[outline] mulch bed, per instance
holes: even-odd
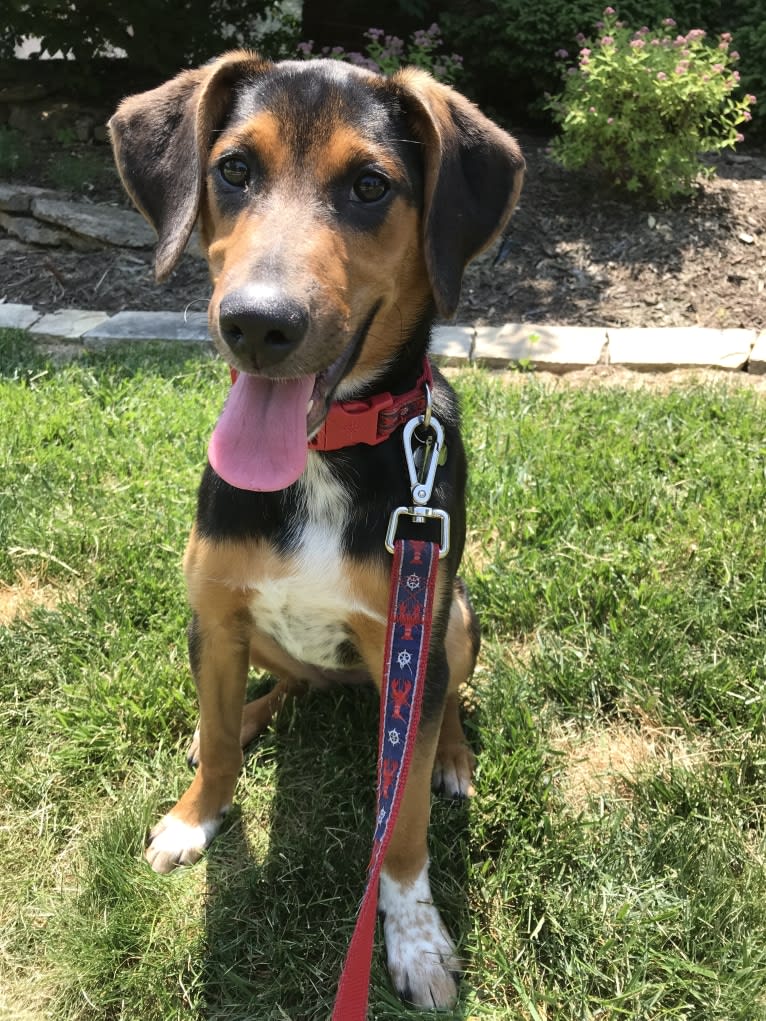
[[[702,186],[693,201],[662,210],[611,196],[586,175],[564,172],[546,156],[544,140],[521,138],[529,168],[522,201],[512,223],[507,259],[495,266],[496,245],[467,271],[457,321],[497,324],[507,321],[596,326],[646,326],[693,325],[766,329],[766,156],[760,153],[726,155],[716,161],[718,176]],[[5,238],[0,230],[0,300],[27,303],[45,311],[66,307],[101,309],[111,313],[124,309],[203,311],[210,289],[203,260],[187,256],[169,281],[161,285],[154,283],[150,253],[114,249],[82,254],[61,248],[31,249]],[[115,177],[91,191],[91,198],[127,205]]]

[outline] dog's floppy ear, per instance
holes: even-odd
[[[519,146],[513,138],[487,118],[468,100],[422,71],[407,67],[393,76],[392,80],[425,148],[424,240],[426,263],[438,313],[447,318],[454,315],[459,299],[464,269],[470,260],[491,243],[508,221],[521,191],[525,165]]]
[[[212,133],[225,115],[229,90],[239,79],[260,76],[269,65],[255,54],[245,51],[234,51],[206,66],[185,72],[155,89],[124,99],[108,123],[116,163],[124,186],[136,206],[157,232],[158,240],[155,255],[156,276],[161,281],[171,272],[182,254],[198,216],[207,159]]]

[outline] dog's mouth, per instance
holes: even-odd
[[[337,387],[354,362],[373,317],[373,312],[334,362],[321,372],[290,379],[279,379],[239,372],[209,442],[208,458],[212,467],[223,480],[239,489],[261,492],[282,490],[296,482],[306,468],[309,438],[318,431],[327,415]]]

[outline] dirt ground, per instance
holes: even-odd
[[[529,168],[521,204],[512,222],[503,263],[495,265],[498,244],[478,259],[467,271],[457,321],[493,324],[509,321],[574,325],[625,326],[700,325],[710,327],[766,328],[766,154],[755,152],[727,155],[716,161],[718,177],[702,186],[695,200],[662,211],[607,195],[585,174],[567,173],[547,158],[544,139],[521,137]],[[153,280],[150,253],[113,249],[83,254],[64,249],[27,248],[7,239],[0,229],[0,300],[27,303],[46,311],[64,307],[100,309],[111,313],[124,309],[204,310],[210,290],[203,260],[187,255],[169,281],[159,286]],[[107,171],[96,186],[84,188],[89,199],[127,205],[114,173]],[[29,183],[50,184],[52,153],[40,165],[39,181],[26,175]],[[104,146],[104,161],[111,160]]]

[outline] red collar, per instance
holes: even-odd
[[[308,441],[308,449],[325,451],[336,450],[359,444],[376,445],[385,441],[394,431],[412,418],[425,412],[426,407],[425,384],[432,388],[433,378],[429,360],[426,356],[423,361],[422,373],[413,389],[402,394],[394,395],[388,392],[363,399],[333,402],[322,426],[316,435]]]
[[[426,406],[425,383],[432,387],[433,379],[431,366],[428,358],[424,357],[421,375],[413,389],[402,394],[394,395],[388,392],[363,399],[333,402],[322,426],[316,435],[307,442],[310,450],[331,451],[359,444],[376,445],[385,441],[394,431],[412,418],[425,412]],[[236,379],[237,370],[231,369],[232,382]]]

